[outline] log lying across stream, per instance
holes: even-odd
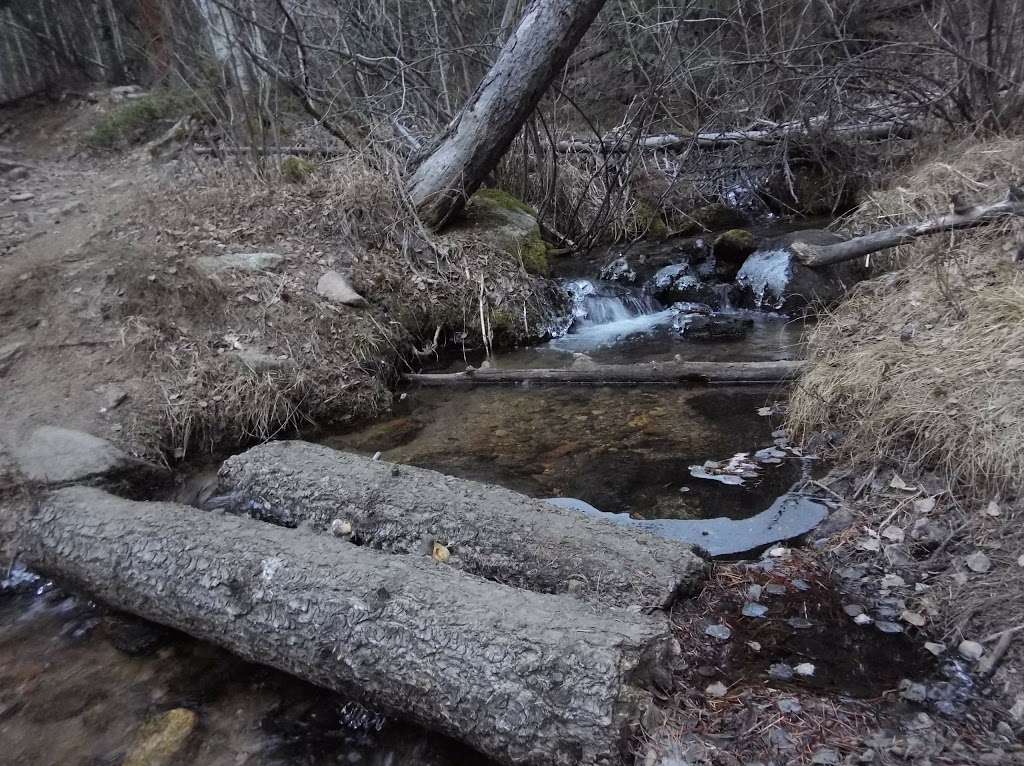
[[[775,383],[788,381],[797,377],[805,365],[804,361],[774,361],[770,362],[678,362],[620,365],[595,365],[583,368],[547,369],[518,369],[484,368],[455,373],[421,373],[405,374],[404,380],[426,386],[451,386],[469,384],[546,383],[601,384],[655,384],[712,383],[733,385]]]
[[[667,656],[679,649],[669,637],[666,618],[612,609],[599,610],[577,599],[533,593],[489,582],[423,556],[388,555],[333,537],[174,504],[131,502],[92,488],[74,487],[49,494],[22,526],[21,545],[26,563],[119,608],[217,644],[251,660],[266,664],[455,737],[502,763],[568,766],[622,763],[631,728],[651,703],[650,688],[665,690]]]
[[[264,444],[227,460],[220,470],[220,490],[229,509],[285,526],[309,525],[314,531],[329,534],[334,519],[352,527],[345,537],[366,548],[430,558],[434,544],[443,545],[450,566],[493,581],[542,593],[573,593],[581,599],[605,606],[653,609],[666,607],[679,597],[694,593],[704,576],[706,564],[689,546],[638,532],[533,499],[501,487],[453,477],[430,470],[378,461],[309,443],[281,441]]]

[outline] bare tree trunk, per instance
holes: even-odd
[[[564,64],[604,4],[605,0],[532,0],[515,31],[505,43],[495,62],[462,109],[442,134],[435,149],[418,167],[407,182],[409,194],[421,218],[430,227],[439,228],[458,213],[486,176],[495,168],[554,77]]]
[[[596,365],[584,368],[552,369],[539,368],[517,369],[487,368],[455,373],[414,373],[403,375],[404,380],[426,386],[451,386],[479,384],[505,384],[526,382],[584,384],[646,384],[717,383],[726,385],[779,383],[795,379],[805,364],[801,361],[762,362],[717,363],[711,362],[662,363],[626,365]]]
[[[807,266],[815,267],[833,264],[864,256],[872,253],[912,242],[915,238],[952,230],[970,228],[1011,216],[1024,216],[1024,193],[1019,187],[1013,186],[1005,200],[995,203],[975,205],[966,209],[881,231],[871,233],[832,245],[817,245],[806,243],[795,243],[789,246],[797,260]]]
[[[653,701],[649,689],[671,692],[670,658],[678,650],[663,616],[594,608],[575,599],[536,594],[481,580],[425,556],[389,555],[331,537],[169,503],[132,502],[93,488],[76,487],[53,492],[21,526],[20,546],[26,563],[115,607],[213,642],[250,660],[266,664],[459,739],[504,764],[547,766],[603,766],[624,762],[631,732]]]
[[[444,545],[449,566],[496,582],[542,593],[572,593],[584,600],[607,607],[666,608],[679,597],[694,593],[705,574],[705,563],[690,547],[623,528],[536,500],[504,488],[449,476],[415,466],[400,466],[300,441],[267,442],[224,462],[219,475],[227,506],[288,527],[306,523],[316,531],[329,531],[335,518],[351,527],[345,536],[367,549],[430,557],[434,543]]]

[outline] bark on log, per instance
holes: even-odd
[[[495,62],[459,113],[446,129],[433,152],[422,162],[409,179],[407,186],[411,199],[424,223],[438,229],[459,212],[487,175],[495,168],[554,77],[563,66],[606,0],[534,0],[524,13],[515,31],[504,44]]]
[[[659,363],[627,365],[597,365],[588,368],[546,369],[517,369],[485,368],[456,373],[424,373],[404,374],[404,380],[426,386],[453,386],[478,384],[539,383],[604,384],[656,384],[713,383],[729,385],[778,383],[788,381],[797,377],[805,365],[803,361],[715,363],[709,362]]]
[[[334,538],[172,504],[128,501],[91,488],[75,487],[52,493],[22,526],[21,548],[28,565],[118,608],[220,645],[252,661],[270,665],[383,710],[458,738],[502,763],[566,766],[620,763],[629,732],[651,700],[648,688],[668,682],[662,669],[677,648],[663,619],[606,609],[602,614],[578,601],[517,590],[481,580],[426,558],[384,555]]]
[[[588,138],[572,138],[558,141],[555,146],[557,152],[586,151],[602,153],[622,153],[635,150],[674,150],[694,145],[704,148],[721,148],[745,143],[768,144],[776,143],[789,138],[808,135],[812,130],[826,130],[822,121],[811,121],[810,131],[804,123],[790,123],[764,129],[699,132],[695,134],[664,134],[645,136],[634,142],[626,137],[610,137],[599,140]],[[840,125],[827,128],[829,134],[839,137],[870,139],[909,137],[915,127],[910,123],[902,121],[886,121],[875,123]]]
[[[316,532],[329,532],[334,519],[351,524],[351,540],[366,548],[429,558],[435,542],[447,548],[450,566],[496,582],[542,593],[573,593],[581,599],[604,606],[660,609],[696,591],[706,572],[706,564],[690,546],[630,530],[533,499],[504,488],[453,477],[422,468],[394,465],[307,442],[269,442],[226,460],[220,471],[220,491],[232,510],[246,512],[256,518],[287,526],[308,525]]]
[[[815,245],[807,243],[794,243],[790,247],[797,260],[809,267],[817,267],[847,261],[886,249],[910,243],[918,237],[954,230],[970,228],[1012,216],[1024,216],[1024,193],[1017,187],[1013,187],[1005,200],[995,203],[975,205],[964,211],[935,216],[916,223],[907,224],[868,234],[831,245]]]

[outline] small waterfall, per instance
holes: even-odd
[[[573,302],[574,329],[592,326],[611,324],[658,312],[661,308],[653,298],[638,290],[633,290],[619,286],[595,283],[589,280],[574,280],[564,285]]]

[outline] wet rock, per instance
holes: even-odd
[[[600,271],[599,278],[606,281],[619,282],[630,284],[634,284],[637,278],[637,274],[635,270],[631,265],[626,257],[619,257],[606,264]]]
[[[251,273],[277,270],[285,261],[284,256],[275,253],[263,252],[251,252],[249,253],[233,253],[215,256],[203,256],[195,258],[195,264],[200,271],[211,276],[231,271]]]
[[[714,311],[711,306],[702,303],[684,302],[672,304],[669,309],[681,315],[711,315]]]
[[[866,274],[858,263],[846,263],[812,268],[799,264],[788,247],[793,243],[830,244],[843,239],[829,232],[810,230],[802,232],[796,232],[776,240],[750,255],[739,270],[735,281],[740,286],[739,297],[740,304],[749,308],[796,313],[814,304],[831,303],[843,296],[848,289]]]
[[[366,299],[356,291],[345,276],[335,271],[331,270],[323,274],[317,284],[316,289],[317,293],[332,302],[354,307],[364,307],[368,305]]]
[[[101,622],[103,632],[112,645],[124,654],[135,657],[152,655],[170,640],[170,632],[162,626],[125,614],[109,614]]]
[[[753,320],[735,317],[707,316],[692,314],[682,314],[674,319],[673,326],[687,340],[719,342],[742,340],[754,326]]]
[[[722,640],[727,640],[731,637],[732,633],[731,629],[726,624],[715,624],[707,627],[704,632],[708,636]]]
[[[160,474],[159,469],[128,455],[106,440],[86,433],[52,426],[44,426],[35,430],[23,444],[13,450],[20,471],[30,481],[54,485],[68,483],[87,482],[103,478],[112,478],[129,473],[139,473]]]
[[[745,229],[730,229],[714,239],[712,250],[715,261],[715,273],[720,279],[732,282],[746,258],[756,250],[756,241],[753,234]]]
[[[149,722],[144,726],[136,743],[124,759],[123,766],[169,766],[184,749],[198,722],[197,716],[193,711],[183,708],[176,708]]]
[[[716,308],[720,307],[721,301],[713,286],[691,273],[690,268],[687,264],[675,264],[661,269],[654,275],[649,288],[651,293],[664,305],[679,303],[695,303],[704,304]]]

